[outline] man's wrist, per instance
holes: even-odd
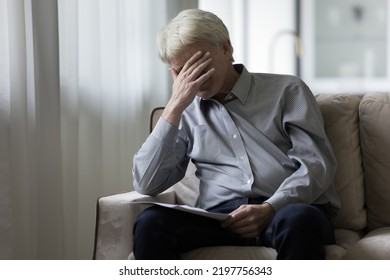
[[[178,128],[180,123],[182,113],[183,112],[179,110],[175,108],[176,109],[170,109],[169,107],[165,107],[165,108],[161,116],[165,119],[164,120],[173,126],[177,128]]]
[[[271,204],[267,202],[264,202],[259,205],[261,206],[268,212],[273,214],[271,215],[275,215],[275,211]]]

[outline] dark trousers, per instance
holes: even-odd
[[[289,204],[278,211],[271,222],[261,235],[254,239],[246,239],[222,227],[219,221],[180,211],[157,206],[150,207],[140,214],[135,224],[133,234],[133,251],[136,259],[180,259],[180,254],[200,247],[219,246],[264,246],[274,248],[277,252],[277,259],[325,259],[324,245],[334,244],[334,234],[332,226],[322,205],[299,204]],[[210,210],[214,212],[229,213],[243,204],[254,204],[263,202],[266,198],[257,198],[253,199],[243,198],[229,201]]]

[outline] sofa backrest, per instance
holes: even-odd
[[[365,95],[361,101],[359,110],[360,124],[360,135],[363,159],[367,210],[368,218],[368,229],[371,230],[385,226],[390,226],[390,93],[371,93]]]
[[[316,97],[324,119],[325,131],[332,145],[337,161],[337,167],[334,181],[335,187],[341,201],[341,209],[333,222],[335,228],[339,228],[355,230],[361,230],[365,228],[367,221],[365,206],[363,169],[359,133],[359,105],[362,97],[357,95],[341,94],[321,94]]]

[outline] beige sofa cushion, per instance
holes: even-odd
[[[366,260],[376,260],[380,259],[385,260],[390,260],[390,227],[383,227],[370,232],[350,248],[347,252],[343,257],[343,259]]]
[[[274,249],[266,247],[252,247],[240,246],[242,247],[234,246],[218,246],[214,247],[206,247],[193,250],[186,253],[182,254],[182,259],[193,260],[200,260],[204,259],[213,260],[248,260],[252,259],[267,260],[271,260],[276,259],[276,252]]]
[[[366,203],[368,218],[368,228],[371,230],[384,226],[390,226],[390,134],[390,93],[379,93],[377,94],[366,94],[363,99],[360,105],[360,125],[361,141],[365,174]]]
[[[362,230],[366,225],[366,213],[364,205],[363,171],[359,140],[359,132],[358,109],[361,97],[354,95],[340,95],[322,94],[316,96],[317,101],[323,114],[326,132],[334,150],[337,160],[337,168],[334,182],[341,201],[341,209],[334,221],[335,228],[339,228],[355,230]]]
[[[179,182],[173,186],[176,196],[176,203],[179,204],[183,204],[191,206],[195,206],[196,201],[199,193],[199,188],[200,182],[196,175],[195,176],[196,169],[195,165],[191,162],[190,162],[187,168],[186,174],[184,178]]]

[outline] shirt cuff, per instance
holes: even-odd
[[[159,139],[163,141],[169,139],[173,139],[176,137],[179,130],[175,127],[168,123],[164,118],[160,117],[153,130],[152,131],[151,135],[157,139]]]
[[[288,204],[288,200],[282,195],[280,195],[276,193],[271,197],[265,201],[264,202],[268,203],[272,206],[275,211],[276,212],[282,208],[284,206]]]

